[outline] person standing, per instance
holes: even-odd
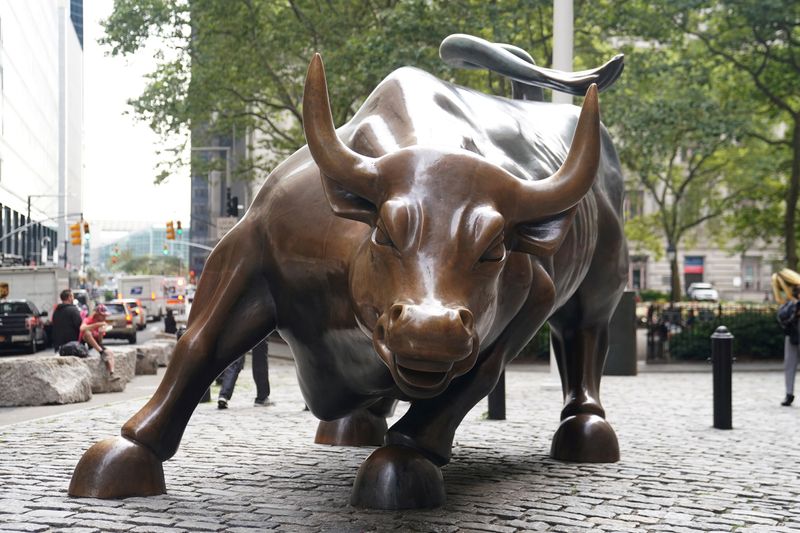
[[[800,296],[800,286],[796,285],[792,287],[792,301],[788,302],[784,305],[790,304],[792,306],[793,320],[788,324],[784,342],[784,370],[785,378],[786,396],[781,406],[791,406],[794,399],[794,385],[798,362],[798,344],[800,344],[800,322],[798,319],[798,313],[800,313],[800,305],[796,304]]]
[[[114,354],[103,346],[102,342],[105,335],[106,319],[110,314],[104,304],[98,304],[92,313],[84,319],[80,327],[80,335],[82,340],[91,347],[98,351],[102,360],[105,364],[113,381],[120,378],[114,374]]]
[[[74,303],[74,295],[70,289],[66,289],[60,292],[60,302],[53,311],[51,321],[51,337],[54,350],[57,354],[61,346],[72,341],[78,341],[80,337],[80,328],[82,324],[81,312]]]
[[[164,332],[173,334],[177,333],[177,325],[172,309],[168,309],[166,315],[164,319]]]
[[[252,371],[257,391],[254,406],[267,406],[273,403],[269,400],[270,390],[268,368],[268,344],[266,339],[264,339],[252,349]],[[218,399],[218,409],[227,409],[228,405],[233,393],[238,376],[244,365],[244,360],[245,356],[242,356],[224,370],[222,376],[222,383]]]

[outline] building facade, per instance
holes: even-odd
[[[714,223],[713,218],[697,231],[688,245],[682,244],[676,252],[681,289],[684,296],[690,283],[701,282],[711,283],[718,290],[721,300],[760,302],[771,299],[771,274],[783,268],[783,250],[774,245],[755,244],[745,254],[736,254],[717,247],[706,231],[709,225]],[[629,243],[630,262],[629,267],[629,288],[636,291],[653,290],[670,293],[671,277],[669,261],[665,254],[658,258],[652,252],[636,247],[635,243]],[[657,211],[657,206],[642,190],[630,190],[625,193],[625,219]]]
[[[62,259],[67,250],[66,263],[74,269],[81,268],[82,248],[64,244],[67,223],[78,221],[82,208],[81,186],[83,161],[83,51],[76,20],[82,20],[82,0],[46,0],[27,2],[0,0],[0,240],[3,264],[39,264],[52,261],[57,245]]]
[[[138,230],[128,233],[124,236],[103,245],[91,248],[91,264],[101,270],[111,265],[111,258],[116,254],[129,253],[131,257],[156,256],[163,254],[180,258],[183,265],[187,265],[189,260],[189,247],[184,244],[188,228],[184,228],[184,236],[177,236],[174,241],[166,239],[166,227],[160,226]]]

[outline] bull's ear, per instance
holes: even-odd
[[[336,181],[322,174],[322,182],[324,191],[330,205],[335,215],[345,218],[362,222],[371,225],[376,224],[377,212],[376,206],[368,200],[348,190]]]
[[[540,221],[518,224],[515,229],[515,233],[512,250],[544,257],[551,256],[559,250],[575,216],[576,208],[574,207],[568,210],[547,219]]]

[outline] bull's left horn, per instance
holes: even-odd
[[[600,120],[597,84],[592,84],[587,91],[570,149],[565,161],[557,172],[542,180],[521,182],[522,190],[521,199],[518,204],[520,211],[518,220],[524,220],[532,214],[537,218],[544,218],[567,210],[579,202],[592,186],[598,169],[600,157]]]
[[[345,145],[337,136],[333,122],[324,68],[320,54],[316,53],[310,63],[304,88],[303,107],[303,128],[312,157],[324,175],[334,180],[350,191],[369,200],[375,200],[375,181],[378,175],[374,159],[358,154]]]

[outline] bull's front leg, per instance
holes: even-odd
[[[433,398],[413,401],[405,415],[390,428],[386,436],[386,445],[376,450],[360,467],[351,496],[351,504],[355,506],[382,509],[428,508],[444,505],[446,493],[440,467],[449,462],[455,431],[469,411],[495,387],[506,364],[515,357],[533,336],[551,310],[554,298],[554,286],[544,271],[537,263],[533,272],[533,287],[524,305],[494,344],[481,355],[475,367],[468,373],[454,380],[442,394]]]
[[[561,413],[561,422],[552,440],[551,455],[554,459],[575,462],[607,463],[619,461],[619,446],[615,432],[605,418],[605,412],[601,404],[599,392],[602,373],[608,346],[608,321],[602,316],[599,323],[572,325],[571,320],[551,319],[551,327],[553,346],[561,377],[564,406]]]
[[[176,453],[183,433],[191,415],[202,396],[217,375],[233,361],[264,338],[275,326],[275,308],[259,264],[250,259],[258,254],[242,254],[240,250],[257,250],[260,244],[250,224],[240,224],[225,237],[210,256],[199,284],[189,319],[188,328],[175,347],[173,357],[158,388],[148,403],[123,426],[121,436],[100,441],[86,451],[76,467],[69,488],[69,494],[73,496],[108,498],[157,495],[166,492],[162,464]]]

